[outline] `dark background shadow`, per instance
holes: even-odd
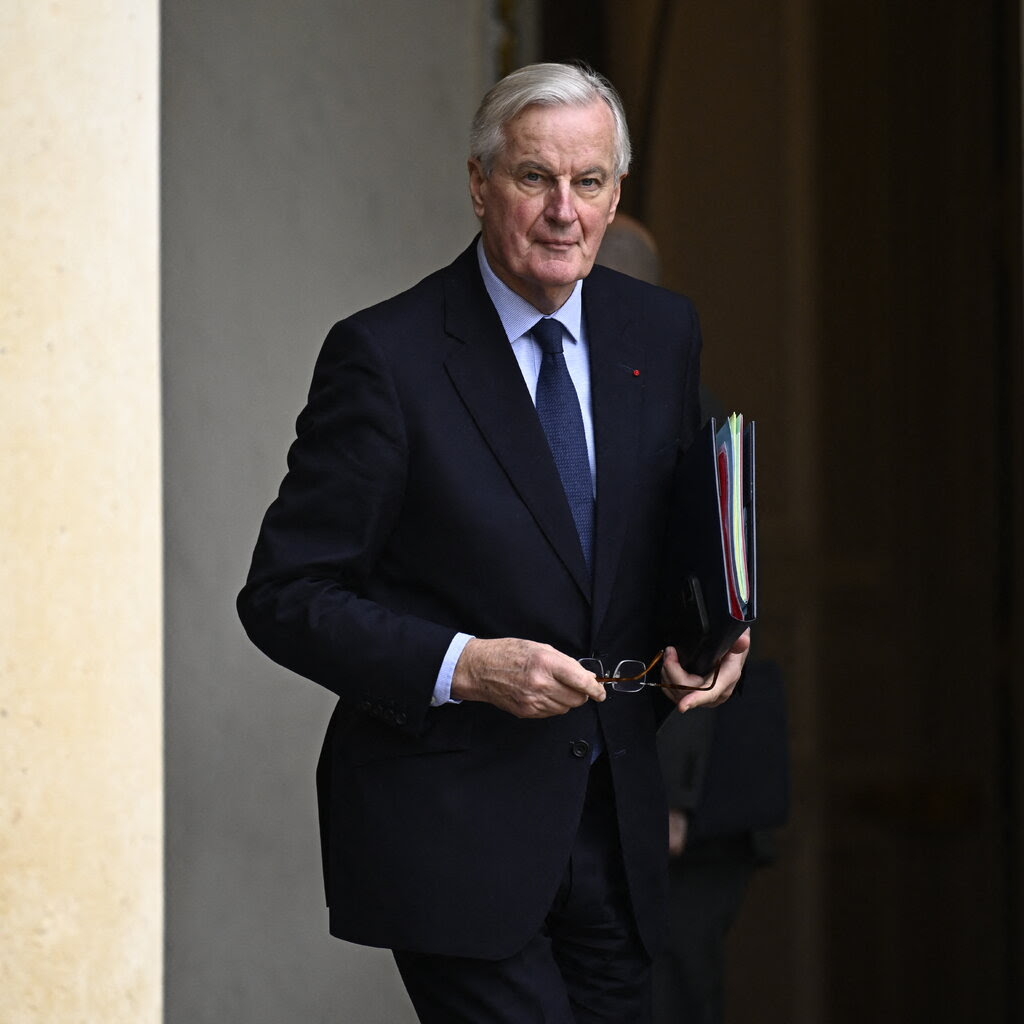
[[[1022,624],[1022,415],[1019,8],[1011,3],[815,2],[811,0],[645,0],[628,5],[568,2],[544,6],[543,58],[584,58],[611,77],[624,95],[639,150],[621,207],[647,224],[661,249],[664,284],[695,297],[705,327],[705,380],[724,403],[758,419],[762,652],[783,664],[789,691],[795,804],[777,865],[759,876],[730,943],[730,1020],[788,1023],[1018,1021],[1021,1013],[1021,672],[1011,653]]]

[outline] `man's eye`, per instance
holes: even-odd
[[[541,181],[541,175],[537,172],[526,172],[523,179],[529,182],[534,183]]]
[[[600,183],[600,180],[596,178],[583,178],[579,183],[582,188],[589,189],[593,189],[599,187]]]

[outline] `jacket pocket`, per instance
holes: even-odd
[[[449,705],[431,710],[428,714],[426,728],[419,734],[404,732],[362,715],[352,722],[339,744],[343,760],[354,766],[382,760],[442,753],[469,749],[472,729],[471,717],[461,707]]]

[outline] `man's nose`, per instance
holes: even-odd
[[[564,224],[571,223],[577,218],[571,188],[569,183],[556,182],[549,192],[546,214],[551,221]]]

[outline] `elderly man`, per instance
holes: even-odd
[[[649,1019],[649,966],[664,928],[666,816],[654,731],[666,714],[726,699],[739,676],[749,639],[745,635],[724,658],[714,685],[684,671],[672,647],[642,679],[623,687],[608,681],[621,660],[652,659],[672,636],[662,597],[675,569],[666,555],[673,471],[698,424],[699,330],[688,300],[593,264],[606,227],[613,219],[629,161],[629,142],[619,97],[603,78],[578,67],[542,63],[513,72],[486,95],[472,125],[469,187],[481,234],[457,260],[402,294],[334,325],[321,351],[279,495],[266,514],[238,610],[250,636],[270,657],[339,695],[317,768],[324,870],[332,934],[351,941],[390,948],[423,1022],[642,1022]]]

